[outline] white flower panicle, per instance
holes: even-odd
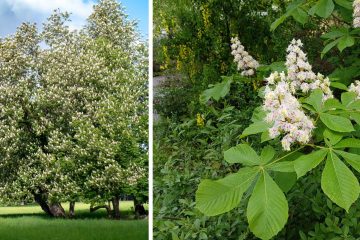
[[[236,37],[231,39],[232,46],[231,44],[231,46],[232,52],[231,52],[234,57],[234,62],[237,63],[237,68],[239,71],[242,70],[241,75],[246,76],[251,76],[255,74],[255,70],[259,67],[259,63],[246,51],[245,50],[244,46],[243,46],[238,38],[239,37]]]
[[[265,121],[269,123],[273,123],[273,125],[269,130],[270,139],[282,135],[284,136],[281,141],[283,149],[289,151],[292,144],[296,143],[303,144],[309,143],[312,131],[315,127],[311,118],[307,116],[301,107],[301,105],[296,97],[297,93],[307,94],[316,89],[322,90],[323,94],[323,101],[334,97],[330,88],[330,82],[328,78],[319,73],[317,74],[314,73],[305,53],[300,49],[303,45],[301,41],[293,39],[287,49],[288,54],[286,58],[286,63],[287,73],[274,71],[266,80],[267,84],[265,91],[264,103],[263,108],[267,113]],[[360,94],[360,81],[354,85],[350,87],[349,91],[354,91]]]
[[[301,108],[300,104],[296,98],[296,97],[291,94],[289,83],[281,80],[280,74],[276,74],[280,76],[275,79],[280,81],[274,86],[266,86],[265,90],[264,109],[268,112],[265,119],[267,122],[275,124],[269,129],[269,135],[271,139],[283,134],[285,135],[281,142],[284,150],[289,151],[292,144],[297,143],[305,144],[310,140],[311,132],[315,128],[311,119],[305,115]]]
[[[321,89],[323,92],[323,101],[324,100],[334,97],[330,88],[330,83],[329,79],[321,74],[320,73],[316,74],[312,71],[312,67],[309,63],[306,55],[301,48],[303,45],[302,41],[293,39],[287,49],[288,54],[287,55],[285,64],[287,68],[287,77],[290,82],[290,89],[292,93],[295,93],[299,88],[304,94],[311,90],[317,89]]]
[[[353,27],[355,28],[359,28],[360,26],[360,0],[354,0],[353,5]]]
[[[353,92],[356,93],[357,97],[357,99],[360,99],[360,81],[358,80],[357,80],[349,86],[348,90],[349,92]]]

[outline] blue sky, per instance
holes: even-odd
[[[0,0],[0,38],[15,32],[17,27],[23,22],[35,22],[40,26],[51,13],[53,9],[59,8],[63,11],[67,11],[72,13],[70,27],[74,29],[79,28],[84,24],[87,17],[91,13],[93,4],[97,2],[97,0]],[[138,28],[144,39],[148,39],[148,0],[119,0],[125,8],[130,19],[138,20]]]

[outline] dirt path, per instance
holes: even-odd
[[[153,98],[155,99],[158,93],[158,88],[162,82],[166,80],[166,76],[155,76],[157,77],[153,77]],[[153,119],[155,123],[159,118],[159,117],[158,113],[154,110],[153,115]]]

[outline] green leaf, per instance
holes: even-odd
[[[348,87],[344,84],[337,82],[331,82],[330,85],[332,87],[347,91],[348,89]]]
[[[227,95],[230,90],[231,83],[233,82],[232,78],[230,77],[225,77],[223,81],[214,85],[210,88],[204,91],[200,96],[200,102],[204,104],[205,104],[212,98],[216,101],[217,101],[221,98],[225,97]]]
[[[321,38],[330,39],[335,39],[349,34],[348,28],[340,27],[342,28],[338,28],[334,29],[333,30],[322,35]]]
[[[295,172],[274,172],[274,180],[282,190],[282,191],[286,193],[287,192],[295,185],[297,178],[297,176]]]
[[[199,185],[198,189],[196,193],[196,207],[203,213],[208,216],[213,216],[227,212],[239,205],[243,194],[249,187],[255,178],[258,173],[258,169],[250,168],[241,168],[237,173],[229,175],[222,179],[214,181],[212,180],[203,180]]]
[[[284,226],[287,221],[288,215],[288,204],[286,199],[282,191],[279,187],[268,174],[267,172],[263,172],[263,174],[259,178],[256,184],[252,194],[249,200],[247,208],[247,217],[249,224],[250,229],[254,234],[255,236],[264,240],[268,240],[277,234]]]
[[[316,111],[317,112],[321,112],[322,104],[322,98],[323,94],[321,90],[319,89],[315,89],[317,90],[312,91],[309,97],[305,99],[305,101],[304,102],[312,106],[313,106]]]
[[[256,122],[263,121],[265,118],[267,113],[264,110],[262,106],[258,106],[260,107],[255,108],[253,112],[251,120],[252,122]]]
[[[352,138],[349,138],[345,139],[341,141],[333,147],[336,148],[348,148],[346,147],[353,148],[360,148],[360,140],[358,139]]]
[[[260,160],[262,164],[265,164],[272,160],[275,155],[275,151],[273,147],[269,145],[268,145],[262,149],[260,157]]]
[[[327,149],[320,149],[320,150],[312,152],[312,153],[299,157],[298,159],[294,161],[294,168],[297,174],[298,178],[302,177],[303,176],[308,172],[317,166],[322,162],[325,157],[328,151]]]
[[[310,8],[310,13],[315,13],[319,16],[323,18],[328,18],[332,13],[334,9],[334,5],[335,6],[332,0],[319,0],[316,4],[311,10]]]
[[[271,126],[272,125],[264,121],[259,121],[254,123],[253,123],[246,128],[243,132],[241,136],[242,137],[267,131]]]
[[[342,92],[341,99],[341,100],[344,106],[348,106],[349,104],[355,100],[356,96],[357,95],[353,92],[344,92],[343,94]]]
[[[175,232],[171,232],[172,236],[172,240],[180,240],[180,239],[176,233]]]
[[[273,138],[270,138],[269,133],[269,131],[266,131],[262,133],[261,136],[261,143],[271,140]]]
[[[346,152],[345,151],[335,150],[335,152],[341,155],[356,171],[360,172],[360,155]]]
[[[283,172],[294,172],[294,162],[292,161],[282,161],[284,162],[279,162],[272,164],[271,164],[266,168],[272,171]]]
[[[328,154],[327,160],[322,174],[321,181],[321,186],[325,194],[335,203],[339,206],[343,208],[348,212],[350,207],[357,199],[359,195],[360,189],[359,184],[357,179],[351,171],[338,157],[334,152],[330,151]]]
[[[307,12],[304,11],[304,10],[300,8],[296,8],[296,9],[293,10],[295,11],[292,11],[291,15],[295,20],[303,25],[308,21],[308,16]]]
[[[291,1],[289,5],[286,8],[287,13],[290,13],[299,8],[305,1],[306,0],[293,0],[295,1]]]
[[[325,129],[323,134],[325,138],[329,141],[331,145],[335,145],[337,143],[342,139],[343,135],[343,134],[336,132],[333,131],[327,128]]]
[[[260,161],[260,159],[256,152],[248,145],[246,144],[240,144],[236,146],[231,148],[224,152],[224,159],[229,163],[241,163],[247,166],[250,166],[259,165]]]
[[[327,99],[324,103],[324,109],[322,110],[326,111],[336,109],[346,109],[337,99],[331,98],[332,99]]]
[[[320,113],[320,118],[323,123],[329,128],[334,131],[341,132],[348,132],[355,131],[355,130],[352,125],[350,120],[344,117],[340,116],[333,115],[326,113]]]
[[[327,44],[323,49],[321,53],[321,58],[323,58],[325,54],[338,44],[338,42],[341,40],[339,39],[336,40]]]
[[[360,125],[360,113],[352,112],[354,113],[350,113],[351,120],[352,118],[356,123]]]
[[[341,37],[339,42],[337,46],[341,53],[344,50],[345,48],[350,47],[354,45],[355,41],[354,37],[353,37],[349,35]]]
[[[346,0],[335,0],[335,2],[336,4],[345,8],[349,10],[353,9],[352,8],[352,1]]]
[[[356,109],[354,110],[360,110],[360,100],[356,100],[352,102],[350,102],[347,106],[347,108],[352,110]]]
[[[348,85],[353,82],[353,79],[360,75],[359,67],[357,65],[356,67],[356,62],[351,65],[352,66],[344,67],[339,67],[334,70],[329,76],[332,79],[339,79],[336,81],[338,81],[345,84],[346,85]]]
[[[278,62],[274,62],[269,65],[271,71],[277,71],[279,72],[286,71],[286,69],[285,62],[280,61]]]
[[[274,31],[277,27],[285,21],[288,16],[289,18],[289,15],[287,14],[285,14],[281,16],[272,23],[270,27],[270,31]]]

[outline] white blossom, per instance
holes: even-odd
[[[289,83],[284,81],[279,81],[276,85],[270,86],[266,86],[265,91],[264,103],[263,107],[268,112],[265,119],[268,123],[273,123],[273,126],[269,130],[269,134],[270,138],[274,138],[280,135],[284,135],[281,141],[284,150],[289,151],[292,144],[296,143],[305,144],[310,140],[311,133],[314,128],[314,124],[310,118],[306,116],[302,109],[300,104],[296,98],[291,92]]]
[[[353,24],[354,28],[359,28],[360,26],[360,0],[354,0],[353,5]]]
[[[231,42],[232,44],[231,46],[232,52],[231,52],[234,57],[234,62],[237,63],[237,68],[239,71],[242,70],[241,75],[246,76],[251,76],[255,74],[255,70],[259,67],[259,63],[246,51],[245,50],[244,46],[243,46],[237,36],[236,38],[231,38]]]
[[[323,101],[330,98],[334,98],[332,92],[330,88],[330,83],[329,79],[321,74],[320,73],[316,74],[312,71],[312,67],[308,61],[306,55],[301,48],[303,45],[302,41],[293,39],[287,49],[288,54],[287,55],[285,64],[287,68],[287,77],[291,83],[291,90],[294,94],[299,88],[303,93],[307,93],[310,90],[321,89],[323,92]]]
[[[356,80],[353,84],[352,82],[348,89],[349,92],[353,92],[356,93],[357,99],[360,99],[360,81],[358,80]]]
[[[301,48],[303,45],[301,41],[293,39],[287,49],[286,65],[287,73],[283,72],[272,72],[269,77],[265,78],[267,85],[265,88],[265,93],[263,107],[267,114],[264,121],[273,124],[269,131],[269,135],[272,139],[282,135],[281,143],[284,150],[289,151],[292,145],[296,143],[305,144],[309,142],[313,131],[315,127],[312,119],[305,114],[297,98],[297,93],[308,94],[313,90],[320,89],[323,93],[323,101],[333,97],[330,87],[330,82],[328,78],[319,73],[315,74],[312,70],[312,66],[308,62],[306,55]],[[359,92],[357,87],[359,83],[350,87],[349,91]]]

